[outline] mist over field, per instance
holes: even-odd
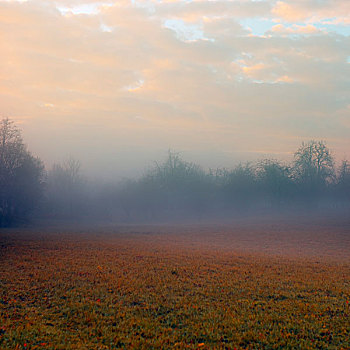
[[[155,161],[139,177],[110,180],[92,179],[83,174],[79,160],[70,158],[60,163],[55,163],[49,168],[37,157],[33,156],[25,144],[18,128],[11,119],[5,118],[0,123],[0,156],[1,162],[0,167],[0,222],[2,227],[19,225],[32,222],[32,224],[61,222],[90,223],[107,222],[111,223],[204,222],[226,222],[245,217],[264,216],[303,216],[330,215],[348,218],[350,211],[350,164],[346,159],[336,166],[334,155],[324,141],[304,141],[295,152],[292,162],[284,162],[271,158],[239,163],[231,168],[204,169],[198,164],[184,160],[181,154],[170,150],[163,160]]]
[[[70,158],[47,169],[41,160],[30,153],[23,141],[20,131],[11,119],[3,119],[0,125],[1,193],[0,212],[1,226],[12,226],[32,221],[49,223],[57,221],[68,222],[126,222],[130,223],[147,222],[212,222],[233,220],[241,217],[287,215],[318,215],[330,214],[348,217],[350,206],[350,164],[345,159],[337,168],[332,154],[324,141],[310,141],[301,145],[295,153],[293,162],[286,163],[273,159],[264,159],[259,161],[239,163],[231,169],[221,168],[205,170],[196,163],[185,161],[180,154],[169,150],[166,158],[145,170],[142,176],[107,183],[87,178],[81,170],[81,163],[77,159]]]

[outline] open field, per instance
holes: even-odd
[[[276,220],[272,222],[237,222],[231,225],[133,226],[110,226],[102,228],[61,229],[53,228],[44,230],[22,229],[3,230],[0,235],[0,349],[113,349],[117,348],[146,349],[159,348],[184,349],[350,349],[350,221],[288,222]]]

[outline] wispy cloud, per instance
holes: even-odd
[[[348,152],[350,127],[348,120],[350,84],[350,38],[342,28],[349,20],[349,0],[319,1],[259,1],[247,0],[225,1],[136,1],[121,0],[117,2],[65,1],[48,2],[33,0],[28,2],[0,1],[0,48],[2,55],[0,70],[0,91],[1,113],[24,121],[29,143],[52,131],[50,124],[54,125],[55,135],[67,135],[64,148],[76,147],[80,157],[98,142],[98,157],[112,148],[121,152],[129,147],[144,147],[148,142],[150,150],[172,148],[229,151],[233,149],[243,151],[269,148],[288,153],[298,145],[300,137],[329,139],[337,152]],[[43,142],[34,141],[35,149],[48,158],[63,139],[54,135],[47,148]],[[75,133],[80,137],[81,145],[74,138]],[[94,136],[98,141],[89,143]],[[77,124],[81,131],[75,130]]]

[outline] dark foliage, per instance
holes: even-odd
[[[16,223],[25,221],[28,215],[36,206],[43,192],[43,183],[44,167],[41,161],[37,158],[33,157],[24,145],[19,131],[9,119],[2,119],[0,126],[0,227],[10,226]]]

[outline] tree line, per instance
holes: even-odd
[[[84,220],[145,221],[234,217],[258,211],[273,212],[308,211],[332,210],[349,214],[350,206],[350,164],[346,159],[336,168],[333,156],[325,142],[312,140],[301,144],[295,154],[292,162],[286,163],[273,159],[241,163],[230,169],[222,168],[205,170],[195,163],[185,161],[178,153],[169,151],[166,160],[157,162],[138,179],[129,179],[113,184],[103,184],[93,183],[86,179],[82,173],[79,161],[71,159],[59,164],[54,164],[51,169],[46,170],[42,161],[30,153],[24,143],[19,130],[11,120],[3,119],[0,124],[0,227],[10,226],[26,222],[30,219],[57,220]]]

